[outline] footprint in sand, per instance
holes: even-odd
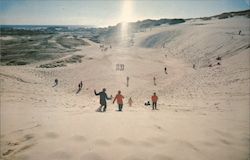
[[[55,139],[59,137],[59,135],[57,133],[53,132],[48,132],[44,135],[48,138]]]
[[[54,160],[67,160],[72,159],[72,155],[64,151],[57,151],[48,156]]]
[[[118,138],[114,141],[117,143],[121,145],[130,145],[135,144],[133,142],[128,139],[124,138],[125,137],[121,137],[119,138]]]
[[[101,158],[104,156],[101,156],[94,152],[90,152],[92,153],[87,153],[82,156],[81,159],[82,160],[102,160],[105,158]]]
[[[222,131],[215,129],[214,128],[214,132],[215,132],[220,135],[227,138],[231,139],[234,138],[230,133]]]
[[[231,145],[231,141],[230,143],[228,140],[221,138],[220,137],[219,141],[224,144],[227,145]]]
[[[26,136],[25,134],[22,140],[22,141],[26,141],[30,140],[34,138],[34,134],[26,134]]]
[[[157,160],[172,160],[174,159],[166,155],[161,154],[157,154],[155,155],[150,159]]]
[[[20,153],[21,152],[29,149],[35,145],[34,143],[30,143],[32,144],[28,144],[21,147],[15,151],[15,155],[17,153]]]
[[[149,141],[154,144],[165,144],[166,142],[166,138],[162,137],[152,137],[148,138]]]
[[[76,135],[72,137],[73,140],[77,142],[84,142],[88,140],[84,137],[85,136],[78,135]]]
[[[98,146],[108,146],[111,144],[109,142],[103,139],[97,139],[97,141],[96,139],[94,143]]]
[[[165,130],[161,127],[162,126],[157,125],[154,125],[155,128],[161,131]]]
[[[7,156],[13,152],[15,150],[9,149],[1,154],[3,155],[1,156]]]
[[[138,144],[144,147],[150,147],[148,148],[154,147],[154,144],[151,143],[147,141],[141,141],[137,142],[140,143]]]
[[[27,155],[22,154],[24,155],[20,155],[14,156],[16,157],[12,160],[30,160],[30,157]]]
[[[19,142],[8,142],[7,145],[10,146],[14,146],[19,145]]]
[[[202,144],[208,147],[212,147],[216,145],[215,144],[211,142],[205,141],[200,143],[202,143]]]
[[[181,140],[177,140],[178,144],[179,142],[181,146],[186,146],[186,147],[191,149],[197,152],[201,151],[194,145],[193,144],[186,141]]]
[[[144,160],[144,159],[139,157],[135,155],[130,155],[132,156],[129,156],[123,159],[124,160]]]
[[[1,156],[7,157],[11,155],[15,155],[16,154],[24,151],[34,146],[36,144],[32,143],[30,144],[23,145],[21,146],[20,144],[20,147],[13,149],[9,149],[1,154],[3,155]]]

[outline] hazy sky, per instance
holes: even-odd
[[[47,24],[51,25],[55,24],[76,25],[87,25],[104,26],[113,25],[122,21],[135,21],[144,19],[175,18],[191,18],[215,15],[223,12],[244,10],[249,9],[250,0],[0,0],[0,24]]]

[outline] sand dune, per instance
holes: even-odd
[[[1,66],[0,72],[1,82],[1,159],[8,160],[71,160],[109,160],[113,159],[120,160],[241,160],[249,158],[249,104],[250,75],[249,42],[249,19],[241,17],[220,20],[214,19],[209,21],[195,20],[173,26],[162,26],[147,32],[134,34],[135,45],[130,47],[114,46],[106,52],[101,51],[98,44],[87,41],[90,45],[73,54],[83,56],[80,63],[69,64],[65,67],[47,68],[38,68],[36,67],[48,61],[24,66]],[[117,105],[109,101],[106,114],[94,112],[99,106],[99,97],[95,96],[93,90],[100,91],[104,86],[107,90],[108,96],[116,94],[119,89],[125,97],[124,112],[117,112]],[[149,100],[154,91],[159,97],[158,110],[152,111],[150,107],[144,106],[144,102]],[[124,64],[125,71],[116,71],[116,64]],[[76,95],[78,84],[83,79],[83,89]],[[129,107],[127,103],[129,96],[134,100],[133,106]],[[52,87],[55,77],[59,80],[58,86]],[[130,86],[126,86],[126,76],[130,76]],[[153,83],[153,77],[156,77],[156,87]],[[215,60],[218,56],[222,57],[221,61]],[[163,73],[166,66],[168,74]],[[236,34],[242,29],[242,35]],[[196,63],[196,69],[191,68]],[[212,67],[208,67],[211,63]]]

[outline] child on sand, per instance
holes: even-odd
[[[155,92],[151,98],[152,102],[152,110],[157,110],[157,105],[158,97]]]
[[[118,111],[122,111],[123,105],[123,100],[124,96],[122,94],[121,96],[121,91],[118,91],[118,93],[115,97],[113,101],[113,105],[115,101],[117,101],[118,107]]]
[[[132,107],[132,103],[133,103],[131,96],[128,101],[129,106]]]

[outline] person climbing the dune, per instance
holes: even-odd
[[[97,97],[99,94],[100,98],[100,104],[101,106],[95,111],[100,112],[105,112],[107,107],[107,103],[106,100],[111,100],[112,98],[112,94],[109,99],[109,97],[108,97],[106,93],[106,89],[104,87],[103,90],[101,92],[97,93],[95,89],[94,92]],[[102,111],[102,107],[104,107],[103,109]]]
[[[58,85],[58,79],[55,79],[54,82],[55,82],[53,86],[51,87],[54,87]]]
[[[165,69],[165,74],[169,74],[167,72],[167,68],[165,66],[164,71]]]
[[[115,101],[117,101],[118,107],[118,111],[122,111],[123,105],[123,101],[124,97],[125,96],[121,95],[121,91],[118,91],[118,93],[115,97],[113,101],[113,105]]]
[[[152,102],[152,110],[157,110],[157,105],[158,97],[155,92],[151,98]]]
[[[79,90],[81,90],[83,86],[83,82],[81,80],[80,83],[78,85]]]
[[[78,85],[78,89],[76,93],[77,94],[80,92],[83,86],[83,82],[81,80],[80,83]]]

